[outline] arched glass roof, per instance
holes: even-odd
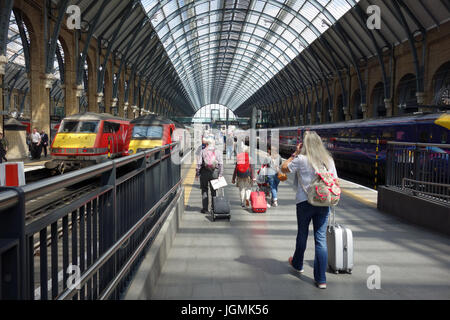
[[[210,122],[213,118],[216,120],[221,120],[223,121],[227,119],[227,110],[229,110],[228,117],[228,121],[236,120],[236,116],[233,111],[230,110],[225,106],[217,104],[212,104],[200,108],[192,118],[192,122],[195,123]]]
[[[140,0],[156,32],[168,54],[195,108],[214,103],[225,105],[235,110],[329,28],[329,24],[323,23],[323,20],[334,23],[360,1],[357,0],[144,0]]]

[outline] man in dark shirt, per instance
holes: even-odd
[[[49,141],[49,137],[48,136],[44,131],[45,130],[41,130],[41,145],[44,151],[44,157],[47,157],[47,149]]]

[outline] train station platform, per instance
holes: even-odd
[[[50,156],[45,157],[43,156],[38,160],[31,160],[29,157],[21,159],[8,159],[9,161],[7,162],[23,162],[24,164],[24,169],[25,173],[38,170],[45,169],[45,163],[51,160]]]
[[[153,276],[152,285],[142,285],[149,269],[144,261],[126,295],[126,299],[177,300],[292,300],[315,299],[323,300],[372,299],[450,299],[449,267],[450,263],[450,238],[409,224],[402,220],[379,212],[376,208],[377,192],[343,180],[343,196],[336,212],[336,221],[351,228],[354,238],[354,269],[352,274],[336,274],[327,272],[328,290],[320,290],[315,287],[313,277],[314,241],[311,227],[305,259],[305,273],[301,276],[292,270],[287,261],[294,251],[297,232],[297,225],[295,209],[295,195],[292,185],[293,178],[279,185],[279,207],[268,209],[267,214],[254,214],[248,209],[241,208],[238,189],[230,183],[233,165],[226,165],[225,176],[229,184],[224,190],[232,208],[232,220],[217,220],[213,223],[210,216],[201,213],[201,195],[198,182],[194,180],[194,165],[190,169],[185,180],[185,211],[179,223],[178,229],[170,248],[166,247],[167,259],[156,259],[160,269],[160,275]],[[380,289],[369,289],[375,267],[380,271]]]

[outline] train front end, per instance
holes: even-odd
[[[153,115],[147,115],[136,119],[131,122],[133,126],[133,131],[128,150],[128,154],[131,155],[144,151],[163,146],[172,143],[172,139],[171,136],[174,130],[174,124],[170,120]]]
[[[98,144],[101,121],[98,119],[64,119],[51,146],[52,166],[55,167],[63,164],[67,167],[74,167],[79,168],[88,166],[102,161],[108,159],[108,148],[99,146]]]

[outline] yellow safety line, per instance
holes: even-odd
[[[352,198],[369,206],[373,208],[377,208],[377,204],[364,198],[364,197],[358,195],[350,191],[343,189],[341,189],[342,193]]]
[[[189,200],[191,191],[195,180],[196,168],[196,163],[194,162],[189,170],[187,174],[184,182],[185,192],[185,206],[188,205]]]

